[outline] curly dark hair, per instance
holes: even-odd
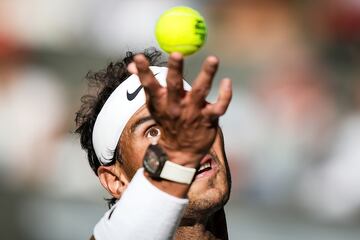
[[[132,62],[134,57],[137,53],[128,51],[122,60],[110,63],[106,68],[95,72],[89,71],[85,78],[88,82],[88,93],[81,97],[81,106],[75,117],[76,127],[75,133],[80,134],[80,142],[82,147],[87,153],[88,161],[93,171],[97,176],[97,171],[100,165],[99,159],[97,157],[93,146],[92,137],[93,128],[97,117],[104,104],[113,91],[126,79],[132,74],[127,71],[128,64]],[[155,48],[148,48],[142,52],[152,66],[163,66],[167,63],[162,60],[162,53]],[[118,149],[116,147],[112,161],[108,164],[111,165],[118,161],[122,162]]]

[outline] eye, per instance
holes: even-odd
[[[159,138],[161,134],[161,132],[159,128],[157,127],[152,127],[146,131],[145,136],[148,138]]]

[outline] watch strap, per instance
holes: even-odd
[[[185,167],[183,166],[170,161],[166,161],[161,172],[160,176],[161,178],[176,182],[187,184],[191,183],[196,172],[196,169],[194,168]]]

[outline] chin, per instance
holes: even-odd
[[[184,217],[203,217],[212,213],[224,206],[227,201],[229,197],[229,186],[225,169],[224,167],[219,166],[213,176],[209,175],[208,176],[199,178],[194,181],[190,189],[188,194],[189,200],[189,205],[185,213]]]

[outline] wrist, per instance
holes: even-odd
[[[202,159],[205,154],[191,152],[187,150],[181,149],[176,149],[168,144],[164,141],[160,139],[159,143],[158,143],[168,156],[169,160],[177,164],[181,165],[185,167],[195,168],[199,167],[201,159]]]
[[[200,164],[200,160],[201,160],[203,156],[198,154],[191,153],[182,151],[176,151],[170,150],[170,151],[165,149],[166,154],[167,154],[170,161],[188,168],[198,168]]]
[[[151,183],[156,187],[161,190],[171,195],[182,198],[186,198],[187,196],[188,191],[191,185],[187,184],[179,183],[171,181],[164,179],[155,179],[150,176],[150,174],[145,171],[144,170],[144,175],[148,180]]]

